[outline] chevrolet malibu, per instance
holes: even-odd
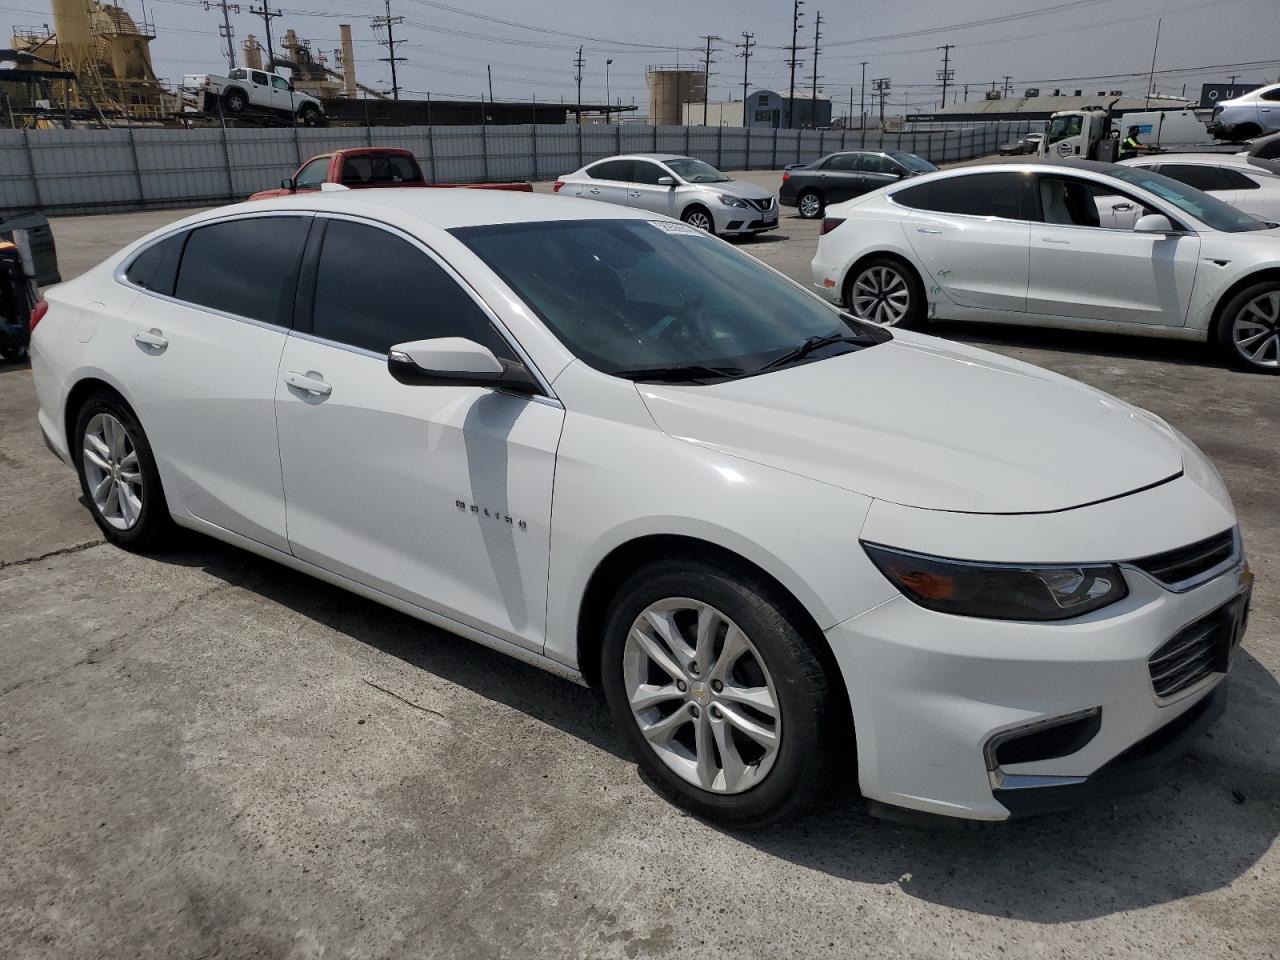
[[[1244,628],[1251,584],[1231,502],[1214,468],[1186,438],[1154,415],[1026,363],[855,319],[724,242],[670,218],[589,201],[528,195],[386,190],[282,197],[199,214],[150,235],[50,293],[38,310],[31,348],[42,430],[52,450],[77,472],[87,506],[109,542],[129,550],[152,549],[175,525],[208,534],[558,674],[602,688],[620,733],[660,793],[699,816],[735,826],[756,827],[790,816],[851,774],[877,814],[995,820],[1053,810],[1139,786],[1224,709],[1225,677]]]

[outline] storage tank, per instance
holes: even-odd
[[[76,71],[83,70],[86,64],[94,62],[95,44],[93,25],[97,5],[90,0],[52,0],[52,4],[59,55],[64,66]]]
[[[681,125],[683,121],[682,104],[700,102],[704,99],[705,77],[701,70],[663,66],[655,66],[647,68],[646,75],[649,94],[649,123],[656,125]]]

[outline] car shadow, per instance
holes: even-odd
[[[745,246],[764,245],[786,241],[792,238],[787,235],[772,233],[762,233],[760,234],[748,235],[727,238],[736,245]]]
[[[922,332],[948,339],[977,345],[1016,346],[1082,355],[1149,360],[1192,366],[1222,368],[1225,364],[1210,344],[1200,341],[1188,341],[1088,331],[1064,330],[1008,324],[994,324],[936,320],[929,323]]]
[[[12,361],[4,358],[0,358],[0,375],[22,371],[30,370],[30,359],[25,357],[19,361]]]
[[[1280,776],[1258,760],[1258,751],[1273,752],[1280,741],[1280,684],[1257,659],[1241,649],[1233,666],[1228,712],[1182,762],[1174,766],[1152,792],[1065,814],[996,825],[943,821],[925,826],[905,826],[870,817],[849,787],[804,816],[761,832],[745,834],[707,825],[776,859],[843,880],[889,887],[922,901],[987,915],[1049,923],[1075,922],[1162,904],[1227,887],[1248,872],[1269,851],[1280,832]],[[176,548],[156,560],[197,567],[419,669],[530,716],[615,757],[631,760],[629,748],[613,727],[603,699],[593,691],[256,556],[194,534],[184,534]]]

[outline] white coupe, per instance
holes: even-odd
[[[873,810],[998,820],[1057,808],[1138,785],[1220,713],[1231,655],[1243,631],[1251,584],[1230,500],[1215,470],[1189,441],[1157,417],[1062,377],[990,353],[856,320],[723,241],[675,220],[608,204],[531,195],[391,189],[287,196],[200,213],[134,243],[75,280],[51,289],[37,312],[31,350],[41,428],[52,450],[78,473],[85,501],[108,541],[127,549],[150,549],[176,524],[226,541],[552,671],[602,688],[620,732],[661,793],[701,816],[756,827],[800,810],[840,771],[853,771]]]
[[[1152,171],[1082,160],[977,165],[928,175],[829,208],[811,267],[815,286],[866,320],[892,326],[918,327],[931,317],[1140,334],[1214,342],[1235,364],[1253,371],[1280,373],[1280,230],[1181,182]]]

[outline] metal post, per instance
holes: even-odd
[[[482,123],[482,158],[483,182],[489,182],[489,163],[488,152],[487,129],[487,123]],[[483,115],[484,105],[482,101],[482,120],[484,119]]]
[[[718,128],[717,149],[717,162],[716,167],[722,170],[724,165],[723,158],[723,121]]]
[[[583,154],[583,133],[580,121],[576,126],[577,132],[577,141],[578,163],[579,169],[584,165]]]
[[[615,151],[618,155],[622,153],[622,147],[621,126],[620,123],[615,126]]]
[[[535,121],[531,126],[531,144],[532,166],[532,180],[538,181],[538,162],[537,139],[537,125]]]
[[[436,152],[434,148],[434,128],[429,124],[427,130],[428,145],[429,157],[428,157],[430,173],[431,173],[430,179],[433,183],[437,181]]]
[[[131,117],[128,124],[128,134],[134,170],[136,185],[138,193],[138,202],[141,204],[145,203],[145,196],[138,152],[131,120]]]
[[[227,129],[224,124],[221,128],[225,168],[228,186],[226,196],[230,198],[235,196],[235,191],[231,160],[227,138]]]
[[[750,170],[752,161],[751,138],[751,126],[748,122],[746,126],[746,151],[744,169]],[[744,111],[745,109],[745,99],[744,101]]]
[[[686,155],[690,155],[690,127],[686,125],[684,128],[685,134],[685,143],[684,152]]]
[[[653,152],[658,153],[658,128],[656,123],[651,126],[653,146]]]
[[[31,174],[31,179],[36,208],[39,209],[43,207],[43,201],[35,168],[33,151],[29,139],[29,133],[26,127],[22,127],[23,143]]]
[[[778,127],[773,127],[773,141],[772,148],[771,165],[770,169],[777,169],[777,155]]]

